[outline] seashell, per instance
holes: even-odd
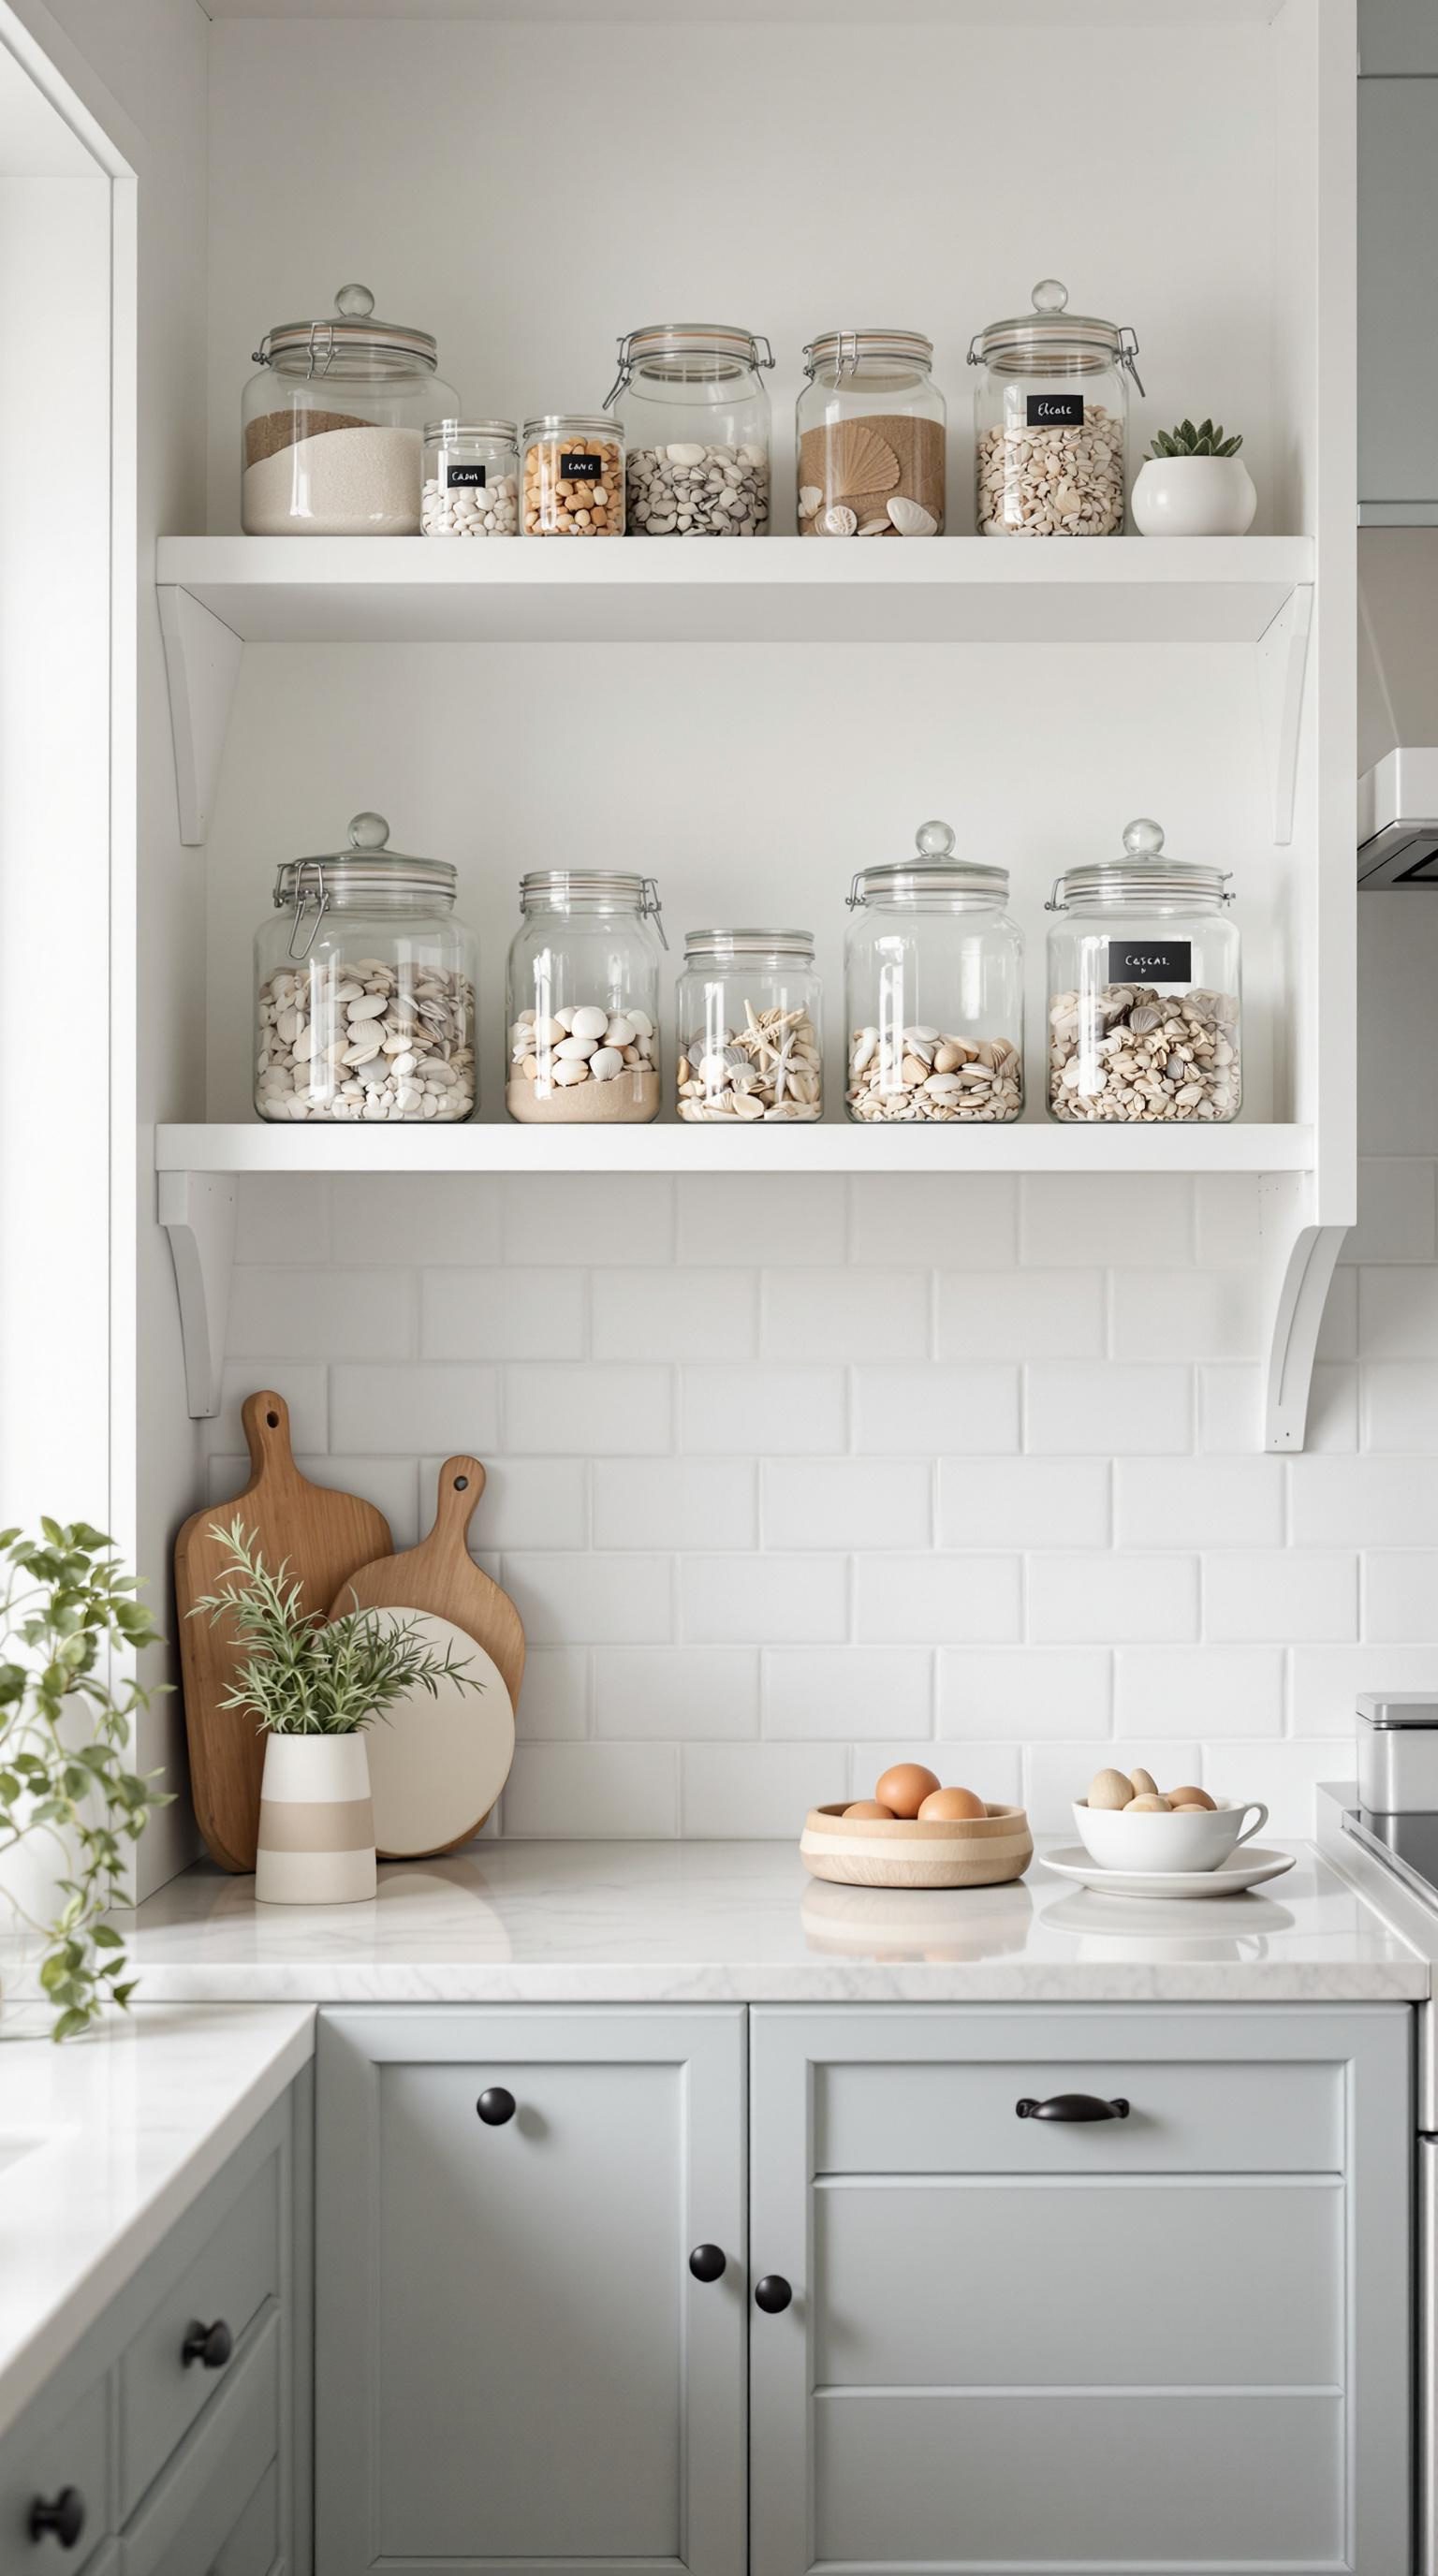
[[[1129,1016],[1129,1026],[1135,1034],[1147,1034],[1161,1025],[1161,1013],[1153,1005],[1141,1004],[1133,1008]]]
[[[812,517],[817,511],[823,498],[822,488],[814,486],[802,486],[798,494],[798,513],[800,517]]]
[[[891,446],[863,419],[841,424],[828,435],[825,451],[830,490],[843,494],[866,494],[881,496],[891,492],[899,479],[899,463]]]
[[[891,533],[891,524],[887,517],[879,517],[862,521],[859,526],[857,532],[860,537],[867,537]]]
[[[858,523],[857,516],[853,509],[842,503],[829,508],[825,513],[823,523],[826,534],[837,537],[848,537],[856,534]]]
[[[932,536],[937,533],[938,523],[936,517],[921,505],[905,495],[896,495],[887,502],[887,514],[901,536]]]

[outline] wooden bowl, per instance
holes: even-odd
[[[819,1806],[808,1813],[800,1843],[801,1858],[814,1877],[844,1884],[888,1888],[946,1888],[987,1886],[1022,1878],[1033,1856],[1033,1842],[1023,1808],[990,1804],[982,1818],[948,1821],[846,1819],[842,1804]]]

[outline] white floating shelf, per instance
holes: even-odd
[[[157,1167],[162,1173],[239,1174],[601,1172],[966,1173],[1266,1173],[1307,1171],[1313,1163],[1313,1131],[1307,1125],[1238,1123],[1228,1126],[1066,1127],[1051,1123],[870,1129],[839,1123],[777,1127],[762,1138],[756,1128],[668,1123],[598,1129],[489,1124],[353,1127],[323,1122],[282,1125],[257,1121],[233,1124],[162,1125],[157,1132]]]

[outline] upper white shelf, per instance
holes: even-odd
[[[1313,574],[1313,541],[1298,536],[1185,541],[1124,538],[1070,544],[958,538],[870,545],[772,536],[747,544],[503,542],[223,536],[161,538],[157,581],[187,593],[242,641],[602,643],[745,642],[1255,642]]]

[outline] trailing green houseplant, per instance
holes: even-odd
[[[132,1722],[153,1697],[132,1678],[114,1690],[106,1673],[111,1653],[129,1655],[160,1641],[158,1629],[135,1596],[137,1579],[124,1573],[109,1538],[85,1521],[67,1525],[43,1516],[38,1539],[14,1527],[0,1532],[0,1866],[34,1840],[52,1843],[61,1860],[43,1911],[25,1903],[7,1877],[5,1894],[15,1917],[45,1944],[38,1981],[56,2012],[52,2035],[58,2042],[82,2032],[111,2003],[127,2006],[134,1991],[121,1936],[104,1917],[128,1898],[124,1859],[154,1810],[170,1799],[128,1764]]]

